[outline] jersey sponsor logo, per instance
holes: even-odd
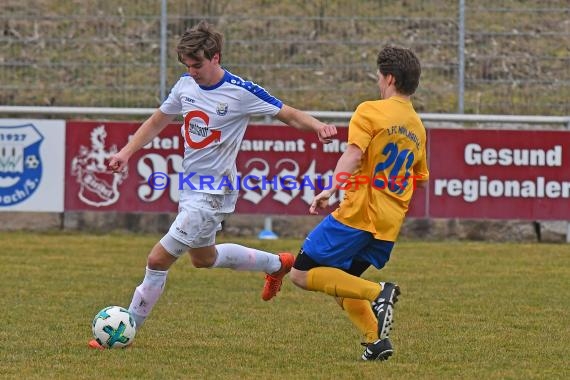
[[[217,130],[210,130],[208,127],[209,121],[209,117],[204,111],[194,110],[187,113],[184,119],[184,137],[187,144],[194,149],[200,149],[205,147],[216,141],[221,141],[221,131]],[[195,118],[202,120],[206,127],[200,126],[191,121]],[[200,135],[198,136],[205,137],[200,141],[196,141],[192,140],[191,134]],[[206,135],[209,130],[210,134]]]
[[[32,123],[19,126],[14,126],[0,127],[0,207],[15,205],[22,202],[31,196],[39,186],[42,175],[42,163],[40,153],[40,146],[43,140],[43,136]]]
[[[78,195],[79,199],[85,204],[96,207],[102,207],[111,205],[117,202],[120,196],[119,185],[128,177],[128,170],[118,173],[113,173],[107,168],[106,161],[117,152],[117,148],[114,144],[109,150],[105,150],[105,141],[107,134],[104,125],[100,125],[92,130],[90,134],[91,147],[80,145],[78,154],[72,159],[71,166],[71,175],[76,177],[80,187]]]
[[[216,113],[220,116],[224,116],[227,114],[229,106],[228,103],[218,103],[216,110]]]
[[[183,96],[182,99],[183,101],[189,103],[193,103],[191,104],[195,103],[195,100],[189,97],[185,96]]]

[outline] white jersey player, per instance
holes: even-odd
[[[178,58],[187,68],[187,74],[181,77],[172,90],[166,101],[145,121],[126,145],[110,159],[109,166],[114,172],[122,171],[126,166],[131,155],[152,140],[178,115],[183,114],[184,120],[181,131],[185,141],[185,150],[183,163],[184,175],[180,193],[179,212],[169,231],[152,249],[148,257],[145,278],[135,290],[129,309],[136,321],[137,329],[141,327],[163,291],[169,267],[185,252],[189,252],[193,265],[198,268],[227,268],[265,272],[265,282],[261,298],[267,301],[274,297],[280,289],[283,277],[290,271],[295,257],[289,253],[274,254],[234,244],[215,244],[215,235],[225,217],[234,211],[238,193],[235,160],[251,115],[267,115],[275,117],[289,126],[317,133],[320,141],[326,144],[337,132],[335,126],[322,123],[308,114],[286,105],[259,86],[232,74],[221,67],[222,47],[222,35],[206,22],[201,23],[184,33],[177,47]],[[103,348],[97,341],[93,340],[88,343],[91,348]]]
[[[222,78],[212,86],[201,86],[188,73],[181,77],[159,110],[165,114],[173,115],[184,114],[184,122],[180,130],[185,142],[185,151],[183,164],[184,172],[184,181],[178,185],[185,189],[201,192],[221,194],[237,191],[235,160],[251,115],[276,116],[281,110],[284,103],[269,94],[261,87],[250,81],[246,81],[224,70]]]

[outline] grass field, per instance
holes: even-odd
[[[392,337],[397,353],[387,362],[360,363],[360,337],[331,297],[318,293],[303,292],[287,281],[278,297],[267,304],[259,298],[264,276],[258,273],[194,269],[185,257],[171,269],[164,294],[131,348],[126,350],[91,351],[87,348],[92,318],[100,308],[113,304],[128,306],[132,292],[142,278],[147,252],[159,236],[10,233],[0,234],[1,285],[0,377],[19,379],[100,379],[104,378],[169,379],[263,378],[288,379],[570,379],[570,248],[566,245],[446,242],[442,243],[402,242],[397,245],[388,267],[381,272],[370,270],[363,276],[375,280],[396,280],[404,292],[397,306]],[[275,251],[297,251],[300,242],[295,240],[265,241],[235,239],[231,241]]]

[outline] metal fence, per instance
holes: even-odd
[[[289,104],[305,110],[352,111],[361,100],[376,98],[375,61],[378,50],[388,43],[410,47],[417,52],[423,67],[422,80],[414,102],[419,112],[452,113],[570,115],[570,3],[566,0],[423,0],[413,1],[365,0],[240,0],[131,0],[72,1],[68,0],[3,0],[0,6],[0,105],[120,107],[155,107],[185,69],[176,60],[175,45],[185,29],[204,19],[214,22],[225,35],[223,64],[234,73],[257,82]]]

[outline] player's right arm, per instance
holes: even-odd
[[[330,188],[324,190],[315,197],[312,202],[309,209],[310,214],[316,215],[319,208],[323,209],[328,206],[328,199],[340,188],[342,184],[339,178],[347,174],[353,175],[360,164],[363,156],[363,152],[359,146],[353,144],[349,144],[346,150],[339,159],[335,168]]]
[[[150,142],[177,116],[175,115],[165,114],[158,108],[138,129],[126,145],[117,153],[111,157],[108,165],[111,170],[115,172],[120,172],[125,168],[131,155]]]

